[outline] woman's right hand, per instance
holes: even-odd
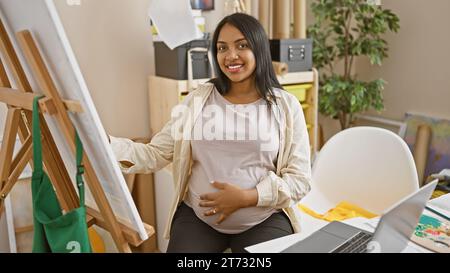
[[[120,164],[126,168],[130,168],[134,166],[134,164],[128,161],[119,161]],[[105,132],[107,136],[109,142],[111,145],[111,139],[108,133]]]

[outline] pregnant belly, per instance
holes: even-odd
[[[243,232],[262,222],[272,215],[276,210],[272,208],[258,207],[253,207],[243,208],[239,209],[226,218],[223,222],[218,225],[216,224],[221,214],[219,211],[216,215],[209,216],[205,216],[204,213],[213,208],[201,207],[199,206],[200,198],[195,198],[194,194],[190,194],[190,202],[188,202],[194,211],[198,218],[220,232],[228,234],[235,234]]]

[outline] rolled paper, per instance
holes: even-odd
[[[269,38],[273,38],[272,37],[270,29],[270,5],[269,0],[260,0],[259,2],[259,6],[258,10],[259,14],[259,20],[261,24],[264,28]]]
[[[432,136],[432,131],[430,126],[426,124],[422,124],[418,126],[416,134],[416,139],[415,141],[413,155],[415,162],[419,180],[420,187],[424,184],[426,177],[424,177],[426,168],[430,144]]]
[[[273,39],[290,39],[290,0],[276,0],[273,4],[273,12],[274,16],[273,21]]]
[[[278,75],[282,76],[288,73],[288,65],[286,63],[276,62],[272,62],[274,70],[275,70],[276,75]]]
[[[306,37],[306,0],[294,0],[294,33],[293,35],[295,39],[305,39]]]

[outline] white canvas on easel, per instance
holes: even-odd
[[[78,101],[85,112],[74,115],[69,114],[71,120],[84,144],[84,149],[91,162],[93,168],[102,185],[103,190],[116,216],[121,222],[139,233],[141,240],[149,238],[145,229],[114,155],[108,143],[106,135],[88,89],[68,40],[54,4],[53,0],[16,0],[12,1],[0,1],[1,18],[5,25],[17,53],[20,53],[14,34],[19,31],[26,29],[30,30],[40,47],[41,53],[61,96],[65,99]],[[74,174],[76,169],[74,165],[75,160],[62,134],[58,129],[57,122],[51,117],[46,116],[46,120],[66,167],[70,173]],[[22,56],[17,54],[33,89],[39,90],[30,69]],[[86,199],[87,205],[95,209],[97,207],[91,194],[87,190]]]

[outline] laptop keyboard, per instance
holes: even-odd
[[[370,242],[372,238],[372,234],[367,233],[363,232],[359,232],[359,233],[331,252],[336,253],[362,253],[366,252],[368,243]]]

